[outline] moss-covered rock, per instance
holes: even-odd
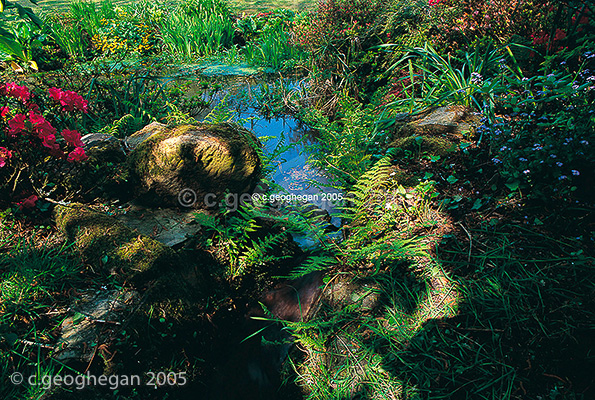
[[[402,137],[416,135],[443,135],[448,134],[456,136],[460,136],[471,130],[473,126],[478,125],[479,121],[477,116],[472,113],[465,107],[456,105],[430,108],[416,114],[402,114],[398,120],[394,132],[394,137]]]
[[[169,271],[177,262],[177,256],[173,250],[152,239],[142,235],[120,223],[114,218],[91,209],[81,204],[73,204],[68,206],[58,206],[55,210],[55,219],[57,227],[73,244],[80,253],[83,260],[97,269],[107,272],[115,272],[123,274],[123,278],[138,281],[152,279]]]
[[[398,148],[404,150],[408,150],[415,154],[429,154],[435,156],[440,156],[442,157],[457,149],[456,144],[449,140],[438,137],[430,136],[412,136],[397,138],[392,142],[391,147]]]
[[[456,150],[461,142],[467,140],[479,122],[478,117],[463,106],[453,105],[427,109],[417,114],[403,114],[396,117],[397,120],[387,147],[408,152],[416,157],[420,157],[426,155],[443,157]],[[400,152],[396,150],[395,155],[400,156]]]
[[[146,192],[154,193],[156,203],[162,205],[180,205],[179,195],[189,188],[197,196],[192,203],[185,202],[184,206],[191,205],[198,208],[215,204],[215,200],[221,199],[226,191],[239,194],[251,191],[260,178],[261,162],[256,149],[259,144],[257,138],[250,132],[233,124],[214,124],[184,125],[169,127],[162,124],[153,123],[125,140],[133,150],[128,157],[131,169],[137,176]]]

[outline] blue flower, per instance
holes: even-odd
[[[493,163],[495,164],[502,163],[502,161],[497,158],[492,158]]]
[[[563,163],[561,162],[556,162],[556,164],[558,167],[562,167],[563,165]]]
[[[577,170],[572,170],[571,173],[572,171],[572,175],[577,176],[581,175],[579,174],[581,173]]]
[[[567,179],[567,176],[565,175],[563,175],[558,178],[559,180],[563,180]]]
[[[525,174],[529,174],[530,172],[530,170],[528,169],[526,170],[524,170],[523,173]]]
[[[522,157],[521,158],[520,156],[519,161],[524,162],[528,161],[526,158]]]

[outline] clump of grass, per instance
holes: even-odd
[[[246,46],[242,48],[242,52],[249,64],[270,68],[275,70],[279,70],[290,67],[295,63],[302,58],[303,54],[293,42],[291,36],[290,27],[295,14],[288,10],[278,10],[275,12],[271,12],[267,18],[261,17],[265,22],[260,21],[257,17],[255,21],[251,16],[242,21],[241,27],[249,25],[246,21],[250,21],[255,28],[256,32],[253,32],[245,28],[244,36],[256,36]],[[259,29],[260,25],[264,25]]]
[[[47,15],[44,15],[44,28],[49,32],[59,47],[71,57],[75,59],[84,59],[89,50],[89,42],[85,38],[82,25],[74,19],[70,19],[63,15],[57,16],[51,14]]]
[[[192,0],[182,4],[162,19],[159,26],[164,47],[171,57],[183,61],[192,61],[199,57],[212,55],[223,49],[231,47],[235,30],[229,7],[221,0]]]
[[[0,309],[0,320],[7,322],[13,321],[21,317],[31,317],[53,300],[55,294],[64,290],[69,283],[73,281],[80,270],[80,266],[67,257],[68,247],[65,245],[53,246],[50,240],[55,240],[51,236],[40,239],[35,235],[8,241],[5,245],[9,248],[0,255],[0,292],[3,300]],[[14,228],[3,223],[0,229],[9,230]]]
[[[10,382],[11,375],[15,372],[21,373],[26,377],[34,375],[39,377],[54,374],[63,367],[46,356],[53,347],[54,324],[60,321],[47,322],[44,316],[48,311],[57,306],[68,289],[79,286],[83,281],[80,276],[81,264],[71,257],[69,247],[47,229],[34,228],[30,234],[19,223],[0,220],[0,319],[0,379],[4,382]],[[5,398],[40,398],[51,389],[46,385],[31,385],[26,380],[22,385],[0,384],[0,397]]]

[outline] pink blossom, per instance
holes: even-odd
[[[55,135],[57,131],[43,116],[36,114],[32,111],[29,114],[29,118],[33,126],[33,131],[40,139],[44,139],[46,136]]]
[[[39,107],[36,103],[30,103],[28,106],[28,108],[29,110],[34,112],[38,114],[40,114],[41,113]]]
[[[0,107],[0,117],[5,117],[10,111],[9,107],[5,106],[6,107]]]
[[[81,96],[75,92],[71,91],[63,91],[62,89],[53,87],[48,90],[50,97],[62,105],[64,110],[70,112],[76,109],[85,113],[89,112],[88,111],[88,102]]]
[[[29,89],[28,88],[24,86],[20,86],[13,82],[9,82],[11,83],[6,83],[6,90],[7,96],[13,97],[19,99],[20,99],[24,102],[28,101],[30,97]]]
[[[56,138],[54,134],[48,134],[42,137],[43,142],[43,146],[52,149],[56,144]]]
[[[82,141],[81,140],[81,135],[78,131],[74,130],[70,130],[64,129],[61,134],[67,143],[73,146],[78,147],[82,147],[83,145]]]
[[[73,151],[69,153],[67,160],[70,162],[79,161],[83,161],[87,159],[88,158],[83,148],[81,147],[76,147]]]
[[[0,147],[0,168],[5,166],[6,165],[6,161],[12,157],[12,151],[9,150],[3,147]]]
[[[36,195],[32,195],[18,203],[16,204],[18,205],[20,210],[34,208],[38,198]]]
[[[9,136],[15,136],[21,132],[25,129],[25,122],[26,116],[22,114],[16,114],[14,118],[13,118],[8,121],[9,129]]]
[[[60,102],[61,97],[62,93],[62,89],[54,87],[48,89],[49,94],[51,98],[55,100],[56,102]]]

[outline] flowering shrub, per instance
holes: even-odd
[[[331,42],[339,42],[366,35],[370,28],[381,14],[383,7],[381,1],[368,1],[358,0],[354,1],[342,0],[324,0],[319,3],[317,9],[296,22],[294,26],[295,41],[310,51],[317,53],[323,47]]]
[[[87,158],[79,132],[68,125],[76,122],[80,115],[88,112],[88,102],[77,93],[56,88],[50,88],[47,97],[32,94],[27,87],[12,82],[0,85],[1,118],[0,123],[0,186],[6,194],[6,188],[14,192],[18,189],[24,193],[37,189],[35,176],[43,176],[46,183],[53,172],[63,164],[71,164],[83,161]],[[34,196],[30,196],[18,204],[20,209],[29,208],[38,198]],[[62,129],[60,135],[54,124]],[[52,170],[47,170],[50,165]]]
[[[501,113],[502,117],[492,125],[480,127],[488,137],[492,154],[491,161],[505,180],[506,186],[513,191],[519,190],[530,197],[550,198],[554,197],[564,199],[573,192],[581,189],[590,191],[594,176],[595,154],[592,149],[595,139],[595,54],[586,51],[573,61],[561,60],[557,69],[549,73],[544,69],[540,75],[510,83],[514,85],[508,96],[503,100]],[[576,71],[571,71],[567,65],[582,62],[583,67]]]
[[[554,2],[550,0],[458,0],[430,0],[429,3],[435,16],[438,32],[430,39],[439,47],[453,47],[471,43],[479,38],[489,37],[501,43],[508,42],[514,35],[527,38],[533,33],[540,29],[548,29]]]
[[[102,19],[96,34],[92,38],[93,45],[103,53],[110,55],[129,52],[144,54],[150,53],[156,49],[157,37],[154,29],[150,26],[141,21],[137,21],[133,19],[123,11],[116,19]]]

